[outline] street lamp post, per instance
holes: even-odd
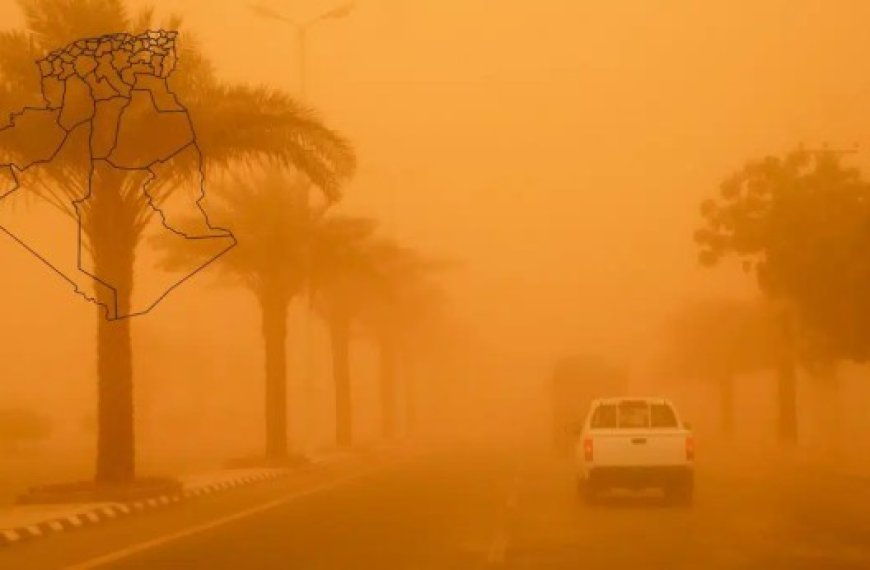
[[[341,19],[349,15],[355,7],[355,3],[351,1],[303,21],[298,21],[282,14],[262,4],[249,5],[250,9],[259,17],[285,23],[295,28],[298,58],[297,70],[298,76],[298,84],[300,95],[303,99],[307,98],[307,75],[308,71],[307,52],[308,31],[318,24],[330,20]]]
[[[297,49],[297,66],[299,95],[302,100],[307,100],[308,77],[307,44],[310,30],[319,23],[343,18],[350,14],[355,6],[354,0],[301,22],[288,17],[262,4],[248,6],[259,17],[287,24],[295,28]],[[314,440],[313,436],[314,424],[313,404],[315,400],[312,330],[312,317],[310,313],[311,291],[306,294],[309,307],[304,313],[305,361],[305,411],[301,414],[308,433],[302,439],[302,445],[308,453],[313,451]],[[317,217],[324,214],[329,206],[328,201],[321,212],[312,217]],[[310,186],[306,191],[305,202],[310,203]]]

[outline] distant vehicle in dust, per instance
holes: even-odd
[[[663,490],[666,498],[678,504],[691,504],[693,499],[694,477],[695,441],[689,425],[682,422],[673,404],[664,398],[609,398],[593,400],[576,445],[576,460],[579,490],[587,503],[595,503],[605,493],[613,489],[637,490],[655,488]]]
[[[577,432],[593,399],[605,394],[617,395],[623,392],[626,384],[626,375],[603,358],[589,355],[578,355],[560,359],[553,370],[550,391],[552,419],[552,434],[554,447],[561,452],[569,453],[573,450]]]

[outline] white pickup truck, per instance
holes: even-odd
[[[635,490],[660,487],[667,497],[676,503],[690,504],[693,496],[695,446],[692,432],[681,422],[673,405],[664,398],[610,398],[594,400],[582,428],[576,451],[579,490],[588,503],[595,502],[603,492],[615,488]]]

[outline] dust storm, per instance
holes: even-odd
[[[870,7],[847,1],[651,2],[431,0],[280,1],[0,0],[0,311],[3,315],[0,401],[0,566],[12,568],[566,568],[589,566],[672,568],[864,568],[870,566],[870,415],[870,308],[865,285],[870,274],[869,60],[864,26]],[[106,504],[120,510],[85,533],[56,530]]]

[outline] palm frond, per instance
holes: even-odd
[[[45,53],[62,47],[80,39],[100,36],[129,29],[130,21],[123,0],[18,0],[18,4],[24,15],[26,27],[35,39],[37,47]]]
[[[221,225],[231,228],[239,244],[215,265],[224,279],[228,278],[232,284],[242,283],[256,294],[260,294],[265,286],[282,290],[291,297],[301,288],[307,272],[307,251],[311,219],[304,183],[284,171],[268,170],[255,176],[231,175],[210,190],[209,209],[210,218]],[[179,247],[179,242],[167,235],[156,238],[154,244],[161,252],[160,268],[176,270],[201,260],[201,253],[189,248]]]
[[[0,128],[6,125],[9,113],[18,112],[25,106],[42,104],[41,87],[41,74],[34,61],[38,58],[38,51],[28,35],[21,31],[2,31],[0,35]]]
[[[300,170],[332,200],[338,199],[340,185],[354,173],[355,159],[351,145],[341,136],[321,123],[313,111],[301,107],[286,94],[260,87],[219,85],[182,97],[196,127],[198,142],[207,160],[220,164],[238,161],[268,159]]]
[[[213,68],[192,33],[181,35],[178,70],[170,77],[170,88],[188,109],[197,134],[197,144],[209,165],[225,169],[243,164],[259,169],[276,165],[295,168],[322,190],[330,202],[338,198],[340,185],[354,173],[355,159],[351,145],[334,131],[324,125],[312,111],[301,106],[284,93],[260,87],[228,85],[217,80]],[[80,40],[123,31],[140,32],[152,26],[153,13],[148,7],[132,17],[121,0],[18,0],[25,18],[26,30],[0,33],[0,111],[19,111],[26,105],[42,104],[40,71],[34,61],[51,51]],[[248,184],[236,182],[235,190],[226,193],[224,219],[237,221],[249,244],[264,243],[270,227],[283,237],[259,250],[235,251],[235,257],[227,257],[226,271],[253,287],[261,287],[266,275],[261,269],[276,260],[288,261],[286,269],[272,272],[290,284],[299,282],[297,245],[304,225],[313,222],[310,210],[304,209],[305,217],[288,219],[301,211],[294,193],[281,181],[262,180]],[[87,193],[87,186],[75,175],[76,159],[54,160],[42,168],[35,191],[55,206],[73,213],[72,202]],[[154,211],[142,197],[141,176],[133,173],[116,183],[122,198],[116,202],[121,217],[132,222],[134,235],[140,236]],[[184,166],[155,182],[154,191],[166,195],[188,180]],[[167,21],[173,28],[181,26],[180,17]],[[169,253],[165,263],[172,266],[174,253]],[[275,189],[284,187],[283,198]]]

